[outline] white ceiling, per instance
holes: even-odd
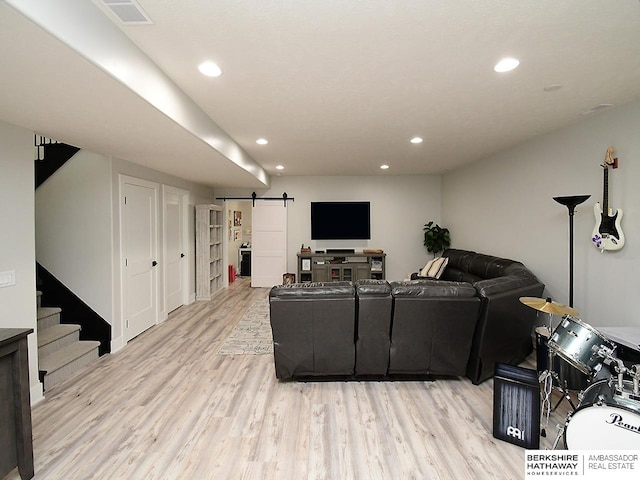
[[[127,36],[195,103],[234,141],[244,159],[252,157],[269,175],[276,175],[275,165],[285,165],[284,175],[384,175],[437,174],[477,160],[526,140],[584,119],[580,113],[600,104],[621,105],[640,98],[640,2],[636,0],[289,0],[138,0],[152,20],[153,25],[124,26],[97,0],[90,6]],[[133,91],[98,62],[48,33],[2,0],[0,4],[0,119],[90,150],[119,157],[208,185],[258,188],[265,185],[256,172],[228,159],[228,150],[218,151],[198,135]],[[217,62],[224,72],[218,79],[201,76],[196,66],[206,59]],[[493,65],[506,55],[520,59],[520,68],[505,74],[494,73]],[[75,8],[80,0],[57,0],[58,9]],[[83,41],[100,43],[99,29]],[[415,134],[424,137],[422,145],[408,143]],[[544,92],[544,86],[563,84],[559,90]],[[260,136],[270,140],[266,147],[254,143]],[[378,169],[383,162],[391,166],[386,172]]]

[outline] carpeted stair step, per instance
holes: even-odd
[[[59,350],[45,357],[40,358],[39,369],[46,372],[44,376],[44,389],[46,390],[70,376],[79,369],[94,360],[98,358],[98,348],[101,342],[95,341],[78,341]]]
[[[42,358],[52,354],[54,352],[59,349],[69,345],[79,340],[80,325],[72,324],[57,324],[38,331],[38,352],[39,358]]]
[[[60,323],[60,317],[61,309],[57,307],[39,307],[37,310],[37,327],[38,331],[41,331],[52,326]]]

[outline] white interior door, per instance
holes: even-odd
[[[123,242],[124,264],[124,286],[123,293],[125,338],[127,342],[155,324],[157,320],[157,279],[156,270],[157,260],[157,185],[141,181],[125,181],[123,188],[124,195],[123,204]]]
[[[287,272],[287,209],[282,202],[274,201],[266,201],[257,199],[252,210],[252,269],[251,273],[252,287],[271,287],[282,283],[282,275]]]
[[[184,194],[174,189],[165,188],[164,193],[164,243],[165,247],[164,256],[164,276],[166,312],[170,312],[184,304],[185,277],[184,272],[185,259],[186,255],[184,241]]]

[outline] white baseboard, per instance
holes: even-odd
[[[32,407],[39,403],[45,399],[43,392],[43,384],[39,381],[34,385],[30,385],[30,401]]]
[[[111,354],[115,353],[123,348],[126,344],[123,337],[121,336],[111,340]]]

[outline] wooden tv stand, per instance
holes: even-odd
[[[317,282],[348,281],[355,281],[363,279],[385,279],[385,253],[360,253],[298,253],[298,282],[302,283]]]

